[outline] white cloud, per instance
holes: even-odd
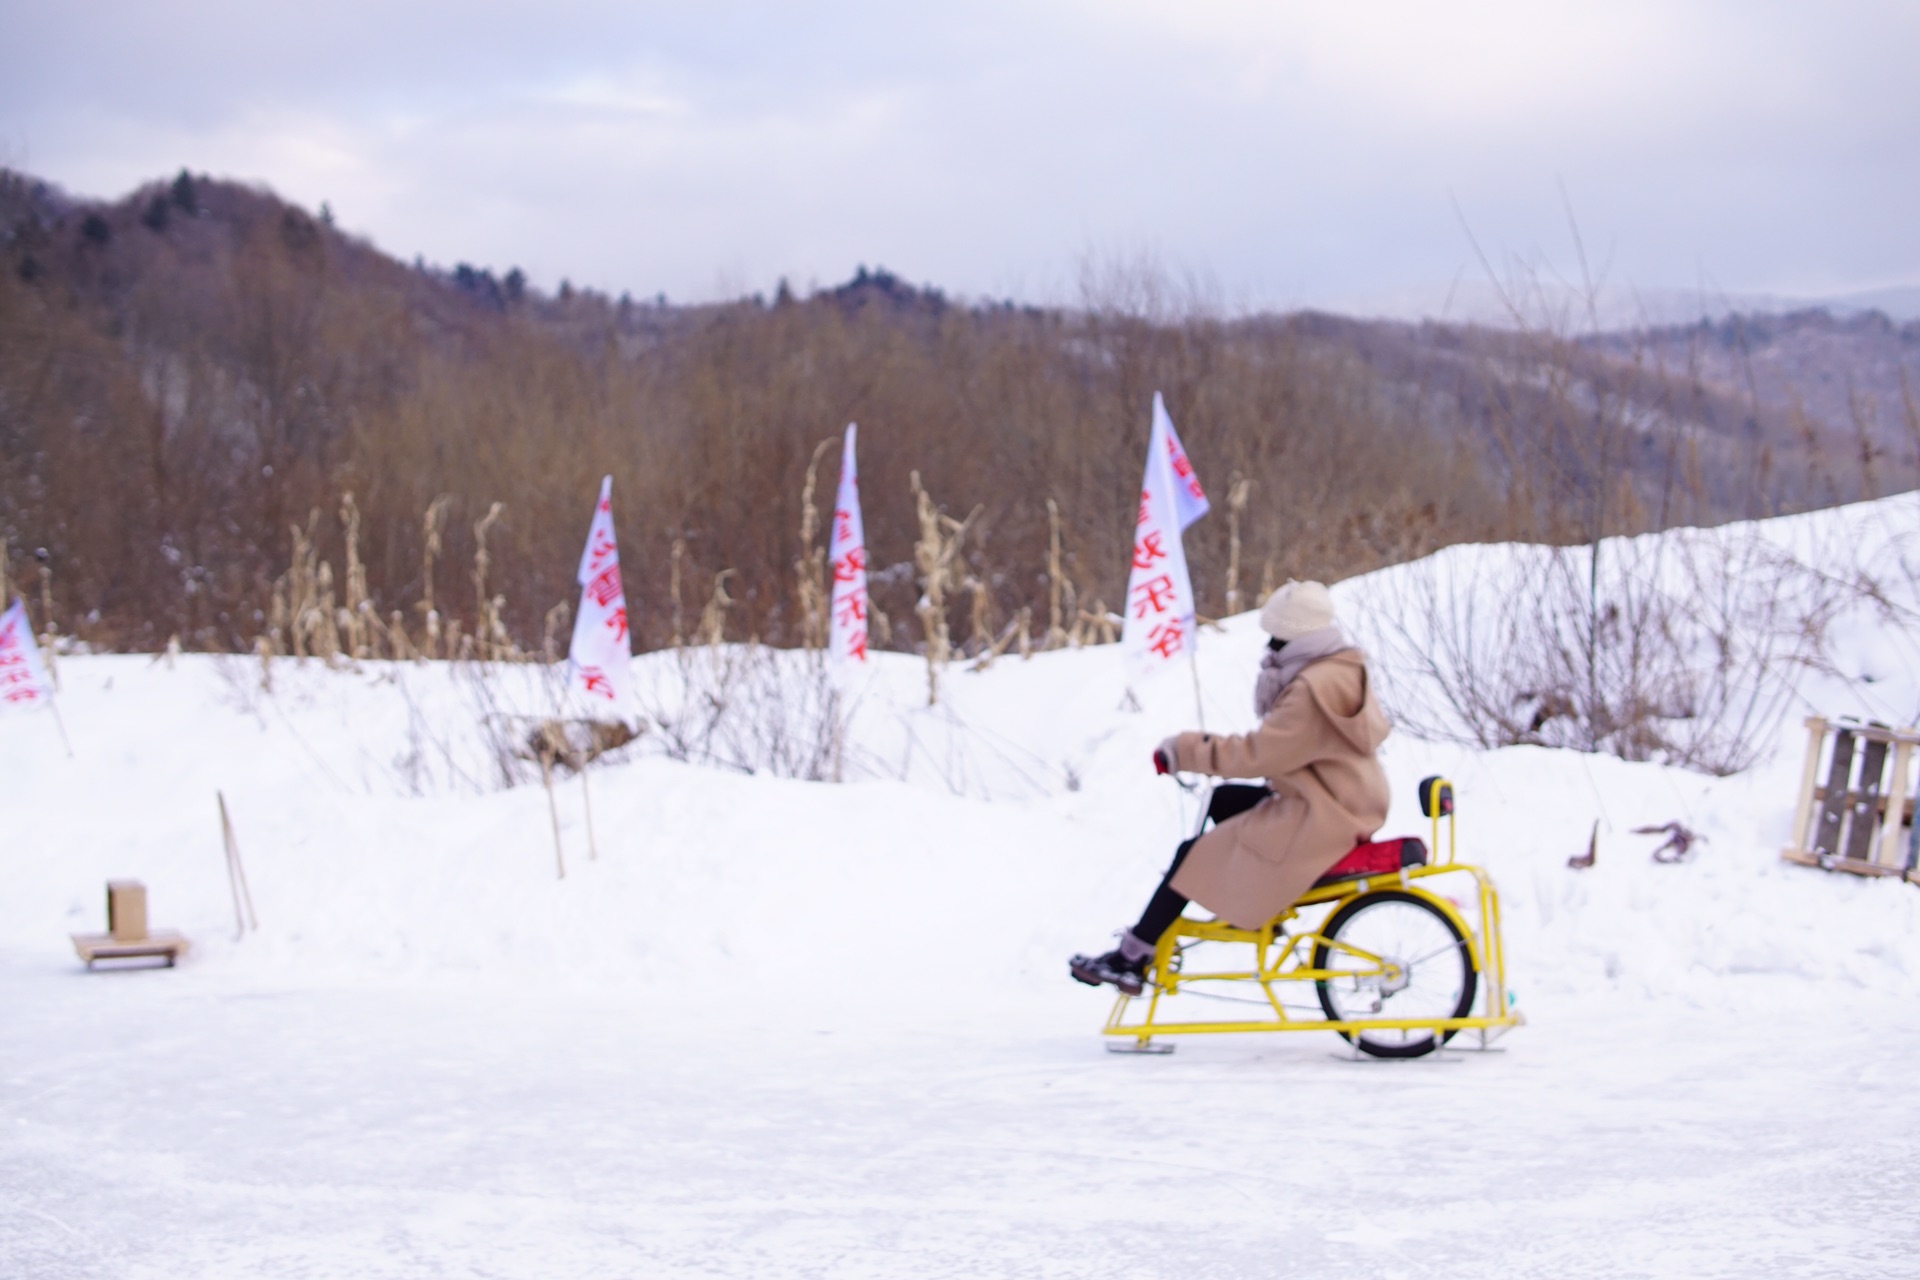
[[[1453,202],[1493,252],[1567,254],[1561,180],[1599,257],[1611,249],[1624,277],[1688,285],[1704,271],[1729,289],[1790,292],[1920,279],[1920,253],[1903,220],[1920,195],[1920,94],[1907,65],[1920,17],[1885,7],[1696,3],[1305,3],[1115,0],[974,6],[965,12],[875,5],[449,4],[404,6],[41,6],[20,15],[21,44],[36,51],[0,83],[0,133],[29,168],[88,193],[113,194],[182,165],[264,182],[309,205],[327,198],[345,222],[401,255],[524,266],[537,279],[699,297],[715,282],[832,281],[875,261],[959,292],[1036,294],[1063,287],[1083,251],[1146,249],[1217,278],[1234,298],[1285,305],[1440,286],[1471,260]]]

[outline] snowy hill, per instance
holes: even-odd
[[[590,772],[594,859],[578,779],[557,786],[567,877],[557,878],[547,795],[535,780],[503,788],[504,714],[544,708],[539,671],[380,664],[329,671],[234,658],[67,657],[59,663],[73,759],[40,716],[0,719],[0,1010],[0,1275],[386,1275],[1421,1274],[1901,1274],[1915,1247],[1920,889],[1782,864],[1808,711],[1913,722],[1920,711],[1915,495],[1760,525],[1602,547],[1603,566],[1673,565],[1679,546],[1768,544],[1847,592],[1824,596],[1825,658],[1785,679],[1758,763],[1731,777],[1542,746],[1484,747],[1396,733],[1384,755],[1396,796],[1389,832],[1421,832],[1413,784],[1441,772],[1458,785],[1463,859],[1489,867],[1505,896],[1511,981],[1530,1020],[1495,1055],[1412,1066],[1352,1066],[1332,1035],[1199,1039],[1164,1061],[1110,1059],[1095,1034],[1108,1000],[1066,980],[1064,959],[1130,920],[1194,815],[1194,799],[1149,771],[1152,744],[1196,721],[1195,683],[1168,679],[1125,708],[1117,652],[1103,647],[947,670],[932,708],[919,661],[885,653],[855,689],[837,786],[667,759],[656,735]],[[1432,581],[1470,584],[1482,620],[1543,574],[1537,548],[1461,547],[1336,589],[1400,705],[1444,702],[1411,601]],[[64,934],[103,927],[102,882],[144,879],[154,922],[190,934],[194,953],[173,973],[81,977]],[[1203,636],[1197,680],[1207,728],[1243,729],[1261,634],[1245,615]],[[214,793],[229,803],[262,927],[236,942]],[[1676,819],[1707,837],[1692,862],[1657,866],[1631,828]],[[786,656],[784,715],[805,717],[803,659]],[[663,653],[640,663],[658,698],[687,680]],[[1872,1170],[1873,1197],[1821,1189],[1842,1170]],[[1598,865],[1569,870],[1599,822]],[[1250,1143],[1273,1154],[1244,1182]],[[1850,1091],[1882,1084],[1868,1117]],[[1472,735],[1426,715],[1429,733]]]

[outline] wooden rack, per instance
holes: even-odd
[[[1790,862],[1864,875],[1900,877],[1920,885],[1917,857],[1913,768],[1920,745],[1920,729],[1898,729],[1844,719],[1831,723],[1819,716],[1805,721],[1810,734],[1790,845],[1781,855]]]

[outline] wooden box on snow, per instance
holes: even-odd
[[[108,930],[116,942],[144,941],[147,937],[147,901],[146,888],[142,882],[131,880],[115,880],[107,883],[107,912]]]
[[[101,934],[73,934],[71,938],[79,955],[91,970],[96,961],[150,957],[163,959],[170,968],[189,948],[188,940],[172,930],[148,931],[146,886],[140,881],[119,880],[107,884],[107,908],[108,932]]]

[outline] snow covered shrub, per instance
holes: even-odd
[[[1368,579],[1351,614],[1363,642],[1380,657],[1384,696],[1397,722],[1422,737],[1492,746],[1534,744],[1608,753],[1630,760],[1657,760],[1723,776],[1744,769],[1771,745],[1801,673],[1826,661],[1828,624],[1857,595],[1847,581],[1817,569],[1753,525],[1602,540],[1595,546],[1461,546]]]
[[[831,780],[840,777],[844,718],[841,694],[834,684],[821,651],[776,649],[758,642],[712,643],[659,651],[636,661],[636,678],[648,740],[672,759],[807,780]]]

